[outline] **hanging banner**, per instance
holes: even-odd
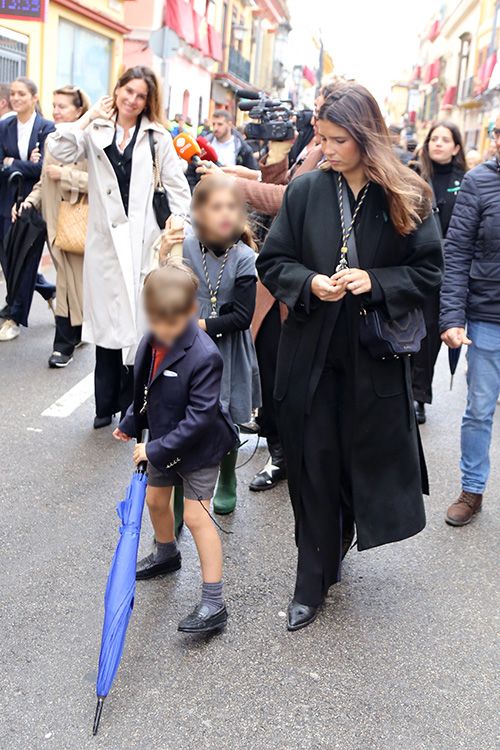
[[[47,0],[0,0],[0,19],[12,19],[43,22],[45,19]]]

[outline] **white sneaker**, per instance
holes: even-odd
[[[7,319],[0,328],[0,341],[10,341],[18,337],[20,333],[20,326],[12,320]]]

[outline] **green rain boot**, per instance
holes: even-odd
[[[183,487],[174,487],[174,522],[175,534],[176,538],[179,538],[181,532],[184,524],[183,516],[184,514],[184,498]]]
[[[214,512],[220,515],[226,515],[232,513],[236,507],[237,489],[237,481],[235,471],[238,453],[238,449],[236,448],[231,451],[222,459],[217,487],[214,497]]]

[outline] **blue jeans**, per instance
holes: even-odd
[[[466,410],[462,421],[461,438],[461,459],[462,487],[465,491],[482,494],[485,489],[490,470],[489,452],[492,433],[493,419],[500,391],[500,324],[480,321],[469,321],[467,332],[473,343],[468,347],[467,356],[468,365],[467,378],[468,390]]]

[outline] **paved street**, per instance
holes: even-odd
[[[207,640],[193,640],[176,633],[177,622],[198,599],[199,581],[194,549],[187,531],[182,537],[183,571],[167,579],[139,583],[121,669],[105,706],[99,737],[91,738],[104,586],[119,527],[114,509],[126,486],[131,470],[131,449],[112,440],[110,430],[92,431],[93,401],[91,397],[66,418],[41,414],[93,370],[93,352],[89,345],[78,352],[75,361],[66,371],[51,371],[46,366],[54,331],[49,312],[39,297],[34,302],[30,327],[16,342],[0,344],[0,380],[2,437],[0,550],[2,575],[0,612],[2,703],[0,718],[1,750],[212,750],[295,750],[494,750],[499,692],[494,684],[496,595],[500,491],[500,409],[496,421],[490,485],[483,512],[470,528],[452,529],[444,524],[443,513],[458,491],[459,424],[465,395],[463,362],[450,394],[446,360],[442,353],[436,384],[437,397],[423,431],[433,488],[428,507],[428,528],[415,539],[362,554],[350,552],[345,563],[343,583],[333,588],[324,611],[314,626],[293,635],[285,631],[285,608],[293,586],[295,556],[291,513],[285,488],[258,495],[247,492],[247,482],[266,457],[264,447],[240,472],[239,504],[234,517],[221,521],[234,535],[224,536],[227,594],[232,619],[226,633]],[[145,520],[141,547],[146,550],[150,541],[149,520]],[[254,438],[241,451],[241,462],[252,455]]]

